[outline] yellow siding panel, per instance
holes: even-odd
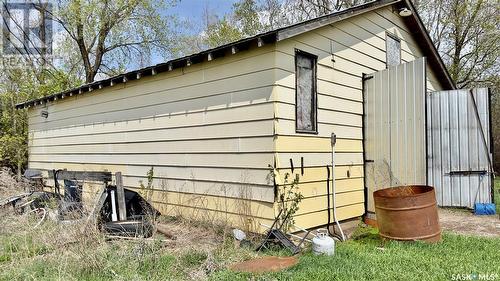
[[[352,192],[357,191],[363,191],[364,187],[363,182],[364,184],[363,178],[350,178],[346,179],[336,179],[336,193],[340,195],[341,194],[345,194],[346,199],[347,201],[350,197]],[[299,182],[299,190],[302,195],[306,198],[318,198],[327,194],[327,182],[328,181],[324,180],[320,182],[308,182],[310,183]],[[332,191],[331,181],[330,182],[330,195]],[[358,202],[363,202],[363,197],[362,199]],[[346,201],[342,204],[346,204]],[[283,188],[282,186],[279,188]],[[341,204],[339,200],[339,204]]]
[[[267,170],[243,170],[224,168],[200,168],[162,167],[154,166],[154,178],[152,184],[153,188],[168,191],[195,194],[199,194],[237,198],[243,197],[264,202],[274,202],[274,190],[271,182],[265,180],[269,173]],[[67,168],[65,169],[80,171],[85,169],[89,171],[101,171],[106,170],[112,172],[121,171],[123,175],[123,183],[126,188],[139,188],[141,182],[145,184],[148,180],[146,175],[150,167],[146,166],[128,166],[112,165],[100,166],[81,164],[49,164],[33,162],[29,166],[34,169]],[[53,186],[53,181],[47,178],[47,184]]]
[[[348,125],[342,125],[323,123],[318,123],[318,137],[330,137],[332,132],[336,133],[337,137],[340,138],[355,139],[362,140],[362,127],[355,127]],[[281,135],[294,135],[296,129],[294,120],[282,119],[278,119],[276,122],[276,134]],[[296,134],[299,135],[306,135],[304,134]]]
[[[205,153],[201,154],[117,154],[113,155],[103,154],[87,154],[75,156],[76,155],[60,155],[56,154],[46,155],[31,155],[29,160],[33,162],[62,163],[78,163],[101,164],[119,164],[126,163],[130,165],[157,165],[178,166],[191,167],[189,166],[206,167],[217,167],[246,168],[264,168],[273,163],[273,153],[229,153],[225,154],[215,153]]]
[[[37,146],[83,144],[116,143],[146,142],[163,141],[203,139],[211,139],[237,137],[268,136],[273,134],[273,120],[251,121],[245,122],[243,127],[241,122],[234,123],[202,124],[187,126],[176,126],[175,122],[168,122],[171,127],[165,124],[167,120],[156,119],[152,122],[140,121],[129,122],[127,127],[125,122],[87,126],[82,126],[56,130],[33,132],[31,139],[31,146]],[[146,133],[149,129],[152,132]]]
[[[115,100],[81,107],[68,110],[58,110],[58,103],[48,107],[48,118],[42,119],[38,114],[36,120],[46,122],[51,122],[67,118],[81,117],[94,115],[119,114],[124,111],[129,112],[145,112],[141,117],[165,114],[173,114],[181,112],[194,112],[202,110],[226,109],[229,105],[234,107],[269,101],[273,81],[268,77],[272,70],[267,70],[250,74],[246,76],[239,76],[204,84],[196,85],[170,91],[157,91],[150,94],[146,94],[138,96],[129,96],[133,94],[123,93],[122,97]],[[94,99],[91,95],[86,96],[84,95],[79,99]],[[192,91],[195,97],[187,98]],[[257,85],[253,79],[257,79],[260,81]],[[234,82],[236,86],[230,87]],[[183,96],[184,92],[187,96]]]
[[[275,139],[276,151],[279,152],[298,152],[296,153],[305,152],[332,152],[331,141],[329,138],[307,137],[283,136],[279,136]],[[362,141],[358,140],[338,139],[335,148],[336,152],[362,152]]]
[[[203,84],[217,83],[217,81],[249,74],[256,71],[268,69],[273,67],[272,63],[274,58],[273,46],[269,45],[263,48],[253,49],[248,52],[241,52],[233,56],[228,56],[200,64],[196,64],[169,72],[164,72],[154,76],[145,77],[140,80],[136,80],[130,81],[125,84],[118,84],[112,87],[107,87],[101,90],[95,90],[84,95],[69,97],[63,100],[58,100],[54,108],[49,108],[49,113],[80,108],[88,106],[93,106],[121,100],[125,98],[143,98],[147,99],[149,95],[155,95],[159,92],[172,91],[166,96],[162,96],[163,101],[167,101],[171,102],[191,98],[196,98],[208,96],[210,92],[205,89],[201,91],[197,91],[194,89],[203,89]],[[29,116],[39,116],[41,108],[33,109],[30,109]],[[255,84],[260,86],[264,84],[259,81]],[[182,88],[184,91],[177,91]],[[73,102],[78,99],[77,103]],[[248,78],[245,80],[252,80]]]
[[[358,19],[362,20],[362,17],[357,17],[339,22],[334,25],[334,29],[339,30],[344,33],[359,40],[362,40],[368,44],[382,51],[386,50],[385,49],[385,38],[376,36],[377,34],[372,33],[368,31],[365,27],[361,27],[355,24]]]
[[[303,159],[304,165],[306,167],[323,167],[327,165],[331,165],[331,153],[325,152],[320,153],[316,152],[303,153],[289,152],[279,152],[281,153],[276,153],[277,167],[282,168],[290,168],[290,158],[293,162],[295,168],[300,167],[301,163],[301,159]],[[336,165],[342,166],[355,165],[359,165],[363,164],[363,153],[359,152],[351,152],[347,153],[337,153],[335,157]]]
[[[368,13],[365,17],[373,23],[394,33],[402,39],[402,48],[407,50],[407,53],[412,55],[416,57],[422,57],[423,53],[420,47],[418,42],[414,39],[412,33],[406,26],[400,17],[396,15],[389,9],[385,8],[386,9],[380,9],[373,13]],[[435,77],[434,70],[428,66],[427,71],[429,82],[436,91],[442,89],[442,85],[439,83],[437,78]]]
[[[248,214],[254,217],[265,218],[274,218],[274,210],[271,203],[267,203],[244,199],[221,197],[202,194],[193,194],[181,193],[166,191],[153,190],[150,197],[151,201],[180,206],[188,206],[193,208],[216,211],[221,211],[225,213],[239,214],[247,209],[251,210]],[[143,196],[147,196],[145,192],[138,190]]]
[[[153,187],[166,191],[178,192],[197,195],[201,194],[215,196],[233,198],[241,198],[239,197],[250,198],[255,201],[268,202],[274,202],[274,187],[269,183],[254,183],[263,180],[245,171],[220,168],[215,171],[213,175],[206,176],[207,180],[200,176],[193,174],[191,178],[172,178],[159,176],[153,180]],[[140,187],[140,183],[147,183],[147,178],[141,175],[137,176],[126,175],[123,179],[124,187],[136,188]],[[234,175],[225,177],[221,173],[233,174]],[[229,180],[235,178],[240,180],[226,181],[226,177]],[[264,180],[267,175],[265,173]]]
[[[301,214],[305,214],[314,212],[325,211],[325,213],[328,208],[328,196],[324,195],[323,196],[304,198],[299,204],[299,209],[295,216],[300,216]],[[364,192],[365,191],[361,190],[349,192],[336,194],[336,198],[337,208],[339,208],[355,204],[362,204],[364,201]],[[332,201],[332,197],[330,195],[330,208],[334,207],[333,206]],[[326,183],[325,188],[326,190]]]
[[[210,110],[217,109],[224,109],[232,106],[232,95],[220,96],[201,98],[206,100],[205,103],[197,101],[184,101],[179,104],[171,103],[167,104],[163,103],[157,103],[156,99],[152,99],[147,106],[135,106],[133,101],[121,101],[118,103],[93,105],[92,107],[99,108],[94,110],[87,108],[76,109],[73,111],[50,112],[47,119],[41,117],[30,120],[30,125],[43,125],[47,128],[54,128],[73,125],[120,121],[173,114],[184,114],[192,112],[201,112],[206,111],[210,106]],[[251,73],[246,77],[240,77],[224,80],[219,80],[212,84],[201,86],[195,91],[208,94],[212,92],[243,91],[263,85],[270,85],[274,82],[273,75],[273,70]],[[254,103],[263,103],[269,100],[272,92],[270,87],[267,92],[261,91],[257,94],[261,97],[255,101],[252,99],[252,95],[245,96],[248,106]],[[90,96],[84,96],[81,98],[93,98]],[[57,103],[52,106],[57,108]],[[182,89],[177,92],[183,93]]]
[[[270,101],[265,103],[258,103],[250,105],[238,107],[231,107],[223,109],[213,110],[200,110],[192,112],[181,112],[157,116],[152,115],[147,109],[141,109],[132,113],[122,112],[118,114],[112,113],[105,115],[114,120],[114,121],[107,120],[105,123],[102,115],[93,115],[70,118],[64,120],[60,120],[48,123],[44,122],[36,122],[29,125],[31,130],[42,130],[63,129],[63,127],[83,126],[88,127],[106,124],[116,124],[122,122],[126,125],[132,121],[136,121],[140,123],[144,120],[153,120],[160,118],[165,121],[164,125],[169,126],[186,126],[204,124],[222,123],[228,120],[243,121],[256,120],[273,117],[273,105]]]
[[[31,146],[29,150],[31,154],[117,154],[123,153],[132,154],[153,154],[162,153],[166,154],[173,153],[194,153],[219,152],[223,153],[252,152],[273,152],[273,147],[272,136],[267,137],[233,138],[218,139],[193,140],[180,140],[149,142],[106,143],[96,144],[81,144],[40,146]],[[37,141],[32,144],[37,145]]]
[[[262,233],[260,234],[267,233],[268,229],[260,224],[264,224],[269,226],[273,224],[274,219],[268,219],[252,217],[244,212],[240,214],[236,214],[226,213],[222,211],[218,211],[195,208],[188,206],[180,206],[164,204],[163,202],[153,202],[153,206],[159,210],[163,215],[172,216],[178,216],[186,218],[194,222],[201,221],[215,224],[216,225],[228,225],[240,228],[247,232]],[[272,209],[272,206],[268,207]]]
[[[277,50],[287,53],[296,48],[318,55],[321,59],[327,56],[331,58],[331,52],[333,48],[334,54],[358,63],[362,64],[366,61],[373,66],[377,65],[381,66],[381,62],[385,62],[385,53],[382,51],[372,51],[372,47],[365,42],[344,35],[347,34],[339,30],[336,30],[330,26],[327,26],[280,42],[277,46]],[[353,57],[353,55],[357,55],[357,57]]]
[[[361,76],[356,76],[347,72],[340,71],[332,67],[334,66],[330,62],[330,65],[326,65],[318,64],[317,70],[317,74],[318,80],[323,80],[332,83],[334,83],[350,87],[357,89],[362,89]],[[277,79],[278,85],[281,85],[289,87],[295,87],[295,66],[293,58],[284,55],[281,57],[279,52],[277,52],[279,66],[283,71],[279,73]],[[318,92],[322,90],[318,88]]]
[[[35,138],[54,137],[56,138],[77,135],[90,135],[108,133],[138,131],[144,132],[150,130],[156,130],[162,128],[170,128],[191,127],[220,124],[224,125],[248,121],[267,119],[269,120],[274,117],[272,103],[262,103],[249,106],[228,108],[221,110],[204,111],[175,114],[171,114],[164,116],[156,116],[131,120],[127,118],[124,120],[108,123],[98,122],[86,125],[76,124],[63,128],[50,128],[42,124],[38,126],[30,125],[30,134]],[[192,130],[192,128],[187,129]]]
[[[317,212],[300,215],[295,217],[295,224],[303,228],[308,228],[321,226],[326,225],[328,221],[327,218],[327,211],[321,211]],[[364,213],[364,204],[355,204],[349,206],[339,207],[337,210],[337,219],[341,221],[348,219],[362,216]],[[333,210],[332,212],[331,223],[333,223]]]
[[[305,167],[303,175],[301,171],[300,167],[294,167],[293,173],[290,168],[277,169],[282,178],[287,174],[289,174],[290,178],[295,178],[295,175],[298,175],[301,184],[318,181],[323,181],[327,179],[327,172],[326,167]],[[359,178],[363,177],[363,165],[350,165],[346,166],[335,166],[335,177],[337,180],[344,179],[355,178]],[[330,171],[331,173],[331,167],[329,167]]]
[[[332,110],[318,109],[318,121],[321,123],[326,123],[340,125],[353,126],[358,127],[362,127],[362,115],[349,112],[345,112],[337,110]],[[289,104],[278,103],[275,107],[275,111],[276,117],[291,120],[295,120],[295,105]]]
[[[78,171],[108,171],[113,174],[118,171],[122,172],[124,179],[124,184],[139,187],[139,180],[145,181],[147,173],[152,166],[154,167],[154,186],[163,189],[174,190],[192,193],[198,193],[194,189],[199,188],[203,189],[205,188],[219,189],[222,185],[227,186],[228,183],[232,183],[236,187],[243,188],[247,185],[252,185],[252,189],[256,185],[267,185],[265,189],[273,186],[266,178],[270,172],[267,167],[259,169],[233,169],[230,167],[195,167],[171,166],[145,165],[140,166],[123,163],[115,165],[100,165],[84,163],[67,164],[65,163],[49,163],[31,162],[30,167],[34,169],[48,170],[65,168],[69,170]],[[222,182],[218,186],[217,182]]]
[[[335,96],[318,95],[318,107],[323,109],[336,110],[344,111],[359,114],[363,114],[363,104],[360,102],[342,99],[334,97]]]
[[[318,93],[319,97],[324,98],[335,98],[336,101],[342,101],[342,100],[350,102],[352,104],[358,103],[362,104],[362,92],[360,89],[356,89],[334,83],[330,81],[322,80],[317,80]],[[275,100],[285,102],[291,103],[295,103],[295,90],[293,85],[293,87],[281,85],[277,85],[273,91],[273,96]]]

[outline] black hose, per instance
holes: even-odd
[[[327,172],[327,209],[327,218],[328,216],[327,223],[327,227],[329,233],[330,231],[331,220],[330,209],[330,170],[328,165],[326,166]]]
[[[333,237],[335,237],[341,241],[342,241],[342,237],[339,235],[335,233],[335,225],[333,228],[333,233],[330,229],[331,223],[331,217],[330,210],[331,212],[330,201],[330,184],[331,176],[329,167],[328,165],[326,166],[327,172],[327,211],[328,213],[327,218],[328,216],[327,223],[327,230],[329,235]],[[332,173],[334,172],[332,167]]]

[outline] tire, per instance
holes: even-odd
[[[144,221],[134,221],[128,220],[130,221],[112,222],[107,222],[103,224],[103,230],[108,233],[114,235],[132,237],[151,237],[153,232],[153,227],[150,222]]]

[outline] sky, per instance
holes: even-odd
[[[212,15],[222,16],[229,13],[234,3],[238,2],[238,0],[172,0],[177,1],[175,6],[167,8],[163,13],[170,15],[176,15],[181,20],[190,22],[193,28],[189,28],[184,31],[188,33],[197,32],[201,32],[201,30],[197,30],[196,27],[203,27],[203,14],[205,9],[208,8]],[[151,64],[157,64],[166,61],[159,54],[152,53]],[[137,68],[136,66],[132,66],[129,70]]]
[[[180,27],[183,32],[192,33],[196,34],[202,31],[197,29],[203,27],[203,19],[204,11],[208,9],[211,15],[215,15],[220,17],[231,12],[232,7],[234,3],[238,2],[238,0],[158,0],[167,2],[167,7],[159,13],[166,15],[175,15],[179,19],[190,23],[190,27],[186,28]],[[63,31],[56,27],[54,30],[53,39],[54,49],[57,49],[57,45],[61,43]],[[161,63],[165,61],[159,54],[153,53],[151,60],[151,64]],[[139,67],[136,65],[132,64],[127,67],[127,70],[131,70]],[[169,6],[168,2],[174,2],[175,6]],[[0,39],[0,47],[2,46]]]
[[[176,13],[180,17],[185,19],[189,19],[196,23],[202,23],[203,12],[206,6],[211,11],[220,16],[224,15],[230,11],[232,6],[238,0],[177,0],[179,1],[176,6],[170,9],[170,13]]]

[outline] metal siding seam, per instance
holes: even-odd
[[[407,158],[409,148],[408,147],[408,120],[407,115],[404,121],[404,139],[403,137],[404,152],[402,156],[404,160],[404,165],[403,172],[405,175],[405,183],[407,182],[410,177],[411,179],[411,171],[409,176],[408,166],[409,159]],[[405,66],[402,71],[403,85],[402,83],[403,91],[403,101],[404,111],[406,115],[407,113],[407,107],[408,97],[406,89],[407,82],[406,77],[406,73],[407,67]]]
[[[433,127],[432,110],[432,100],[433,94],[434,93],[430,92],[426,95],[427,103],[427,131],[428,129],[427,136],[428,140],[427,141],[427,157],[428,161],[427,165],[428,173],[427,181],[427,185],[434,186],[434,179],[433,166],[434,168],[433,160],[434,154],[432,148],[433,150],[433,138],[432,131]]]
[[[440,173],[438,174],[443,175],[443,157],[442,153],[443,149],[442,144],[442,134],[441,136],[442,128],[442,117],[441,119],[442,106],[440,100],[441,99],[436,99],[436,101],[439,107],[439,109],[436,114],[438,115],[439,125],[439,129],[437,133],[439,136],[439,167]],[[444,198],[443,177],[442,179],[442,176],[439,179],[439,186],[441,193],[441,205],[445,205]]]
[[[451,138],[452,132],[452,127],[451,110],[451,106],[453,99],[452,100],[453,95],[448,95],[447,109],[448,129],[448,150],[449,152],[447,162],[448,160],[448,171],[452,171],[452,137]],[[453,206],[453,176],[449,175],[449,202],[450,206]]]

